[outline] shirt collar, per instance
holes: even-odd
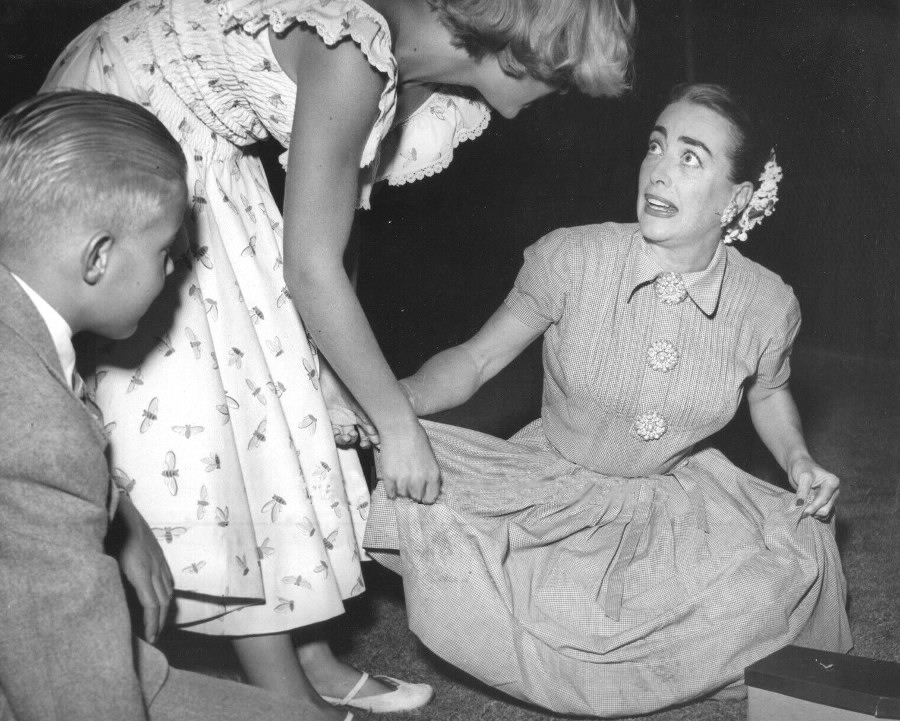
[[[48,329],[59,358],[65,378],[73,383],[76,356],[72,340],[72,332],[70,327],[63,317],[42,297],[22,279],[14,273],[11,274],[35,306]]]
[[[727,264],[727,251],[724,243],[719,243],[712,259],[705,270],[681,274],[689,297],[706,316],[712,317],[717,308]],[[641,235],[637,233],[637,242],[633,247],[628,272],[629,303],[638,288],[653,282],[663,270],[648,251],[647,246]]]

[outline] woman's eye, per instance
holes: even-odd
[[[647,151],[649,155],[657,155],[661,154],[662,150],[661,146],[659,142],[654,140],[651,140],[648,145],[648,151]]]
[[[699,157],[694,153],[690,151],[686,151],[682,157],[684,164],[690,167],[700,167],[701,163]]]

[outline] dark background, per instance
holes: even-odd
[[[739,250],[779,273],[794,288],[805,314],[792,384],[816,458],[843,479],[837,534],[850,591],[850,616],[857,654],[900,662],[900,578],[896,561],[900,506],[898,401],[900,397],[900,138],[900,11],[897,0],[637,0],[640,20],[635,91],[619,101],[596,101],[573,94],[545,100],[510,122],[496,117],[482,139],[462,144],[452,165],[439,175],[408,186],[375,190],[373,210],[361,214],[358,226],[363,241],[359,292],[380,341],[397,374],[410,372],[428,355],[473,333],[503,299],[520,265],[522,249],[546,232],[560,226],[634,218],[637,171],[660,99],[672,84],[686,79],[725,82],[754,95],[771,120],[784,175],[778,208]],[[355,665],[428,681],[439,691],[429,714],[436,718],[545,719],[547,715],[497,701],[428,656],[402,632],[404,611],[399,581],[371,568],[366,579],[372,589],[341,622]],[[0,113],[36,91],[57,54],[83,27],[120,4],[120,0],[0,0]],[[536,415],[540,393],[540,360],[534,348],[448,420],[499,435],[509,434]],[[755,437],[746,410],[713,442],[744,470],[785,486],[784,475]],[[222,673],[223,663],[237,673],[226,647],[211,638],[171,635],[164,648],[175,666]],[[709,704],[659,714],[658,719],[744,719],[745,706]],[[280,171],[275,167],[272,187],[280,185]]]
[[[362,258],[359,293],[385,351],[398,374],[413,370],[428,354],[471,335],[503,298],[519,266],[523,248],[554,227],[612,220],[633,221],[637,173],[650,125],[669,86],[684,79],[724,82],[752,95],[770,121],[785,175],[777,212],[753,233],[741,251],[779,273],[795,290],[805,314],[800,345],[850,355],[894,355],[900,351],[900,138],[900,12],[897,0],[640,0],[635,90],[621,100],[600,101],[573,94],[544,100],[512,122],[495,116],[484,137],[460,146],[452,166],[437,176],[404,187],[376,189],[372,211],[361,214]],[[57,53],[86,25],[120,4],[119,0],[1,0],[0,13],[0,111],[35,92]]]

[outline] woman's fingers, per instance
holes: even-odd
[[[397,485],[395,481],[388,477],[378,479],[383,485],[386,496],[390,499],[393,500],[397,498]]]
[[[839,494],[839,490],[836,485],[828,484],[827,486],[823,485],[817,492],[816,498],[807,510],[807,515],[811,515],[819,520],[825,521],[829,520],[833,514],[836,500]]]
[[[436,502],[440,494],[441,486],[441,481],[440,476],[427,482],[422,496],[420,502],[430,505]]]
[[[837,476],[818,465],[809,457],[798,460],[790,469],[790,477],[797,489],[795,505],[802,508],[801,517],[813,516],[820,520],[828,519],[833,512],[835,503],[839,490],[840,481]]]
[[[815,477],[811,470],[807,468],[803,468],[793,474],[793,479],[796,486],[796,506],[808,507],[811,499],[812,487]]]
[[[332,423],[332,427],[335,443],[340,447],[348,447],[356,444],[359,440],[359,435],[355,425],[345,425]]]
[[[835,502],[839,493],[840,492],[836,492],[829,502],[824,505],[816,512],[812,515],[817,519],[824,522],[830,521],[834,514],[835,506]]]

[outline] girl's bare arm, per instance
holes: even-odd
[[[374,70],[354,43],[347,40],[330,48],[311,32],[301,32],[294,54],[297,64],[297,97],[289,156],[284,207],[285,229],[284,267],[285,279],[306,327],[338,375],[352,391],[377,428],[381,443],[381,466],[387,494],[406,496],[431,503],[439,493],[439,472],[427,438],[378,345],[344,269],[343,258],[350,234],[358,193],[359,166],[364,145],[378,114],[378,102],[385,79]]]

